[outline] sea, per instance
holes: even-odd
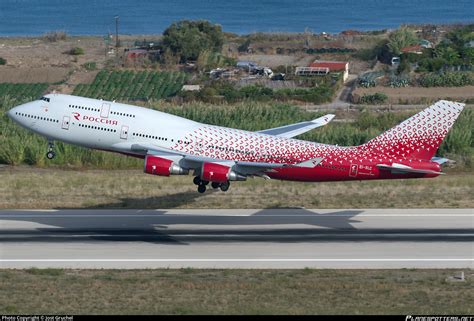
[[[174,0],[170,1],[156,0],[0,0],[0,36],[19,36],[40,35],[48,31],[61,30],[74,35],[104,35],[115,32],[115,17],[118,16],[118,29],[120,34],[160,34],[173,22],[184,19],[204,19],[221,25],[224,31],[240,34],[247,34],[257,32],[319,32],[336,33],[350,29],[365,31],[397,28],[402,24],[474,23],[474,0],[292,0]]]

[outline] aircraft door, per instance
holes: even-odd
[[[110,104],[108,103],[103,103],[101,109],[100,117],[104,118],[108,118],[108,117],[110,110]]]
[[[70,121],[70,117],[68,116],[64,116],[62,122],[62,129],[68,130],[69,128]]]
[[[121,139],[125,139],[125,141],[128,137],[128,133],[129,127],[125,125],[123,125],[121,129],[120,137]]]

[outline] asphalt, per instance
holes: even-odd
[[[336,209],[320,210],[298,209],[228,210],[110,210],[89,209],[83,210],[0,210],[0,268],[60,267],[67,268],[181,268],[185,267],[206,268],[474,268],[474,209]]]

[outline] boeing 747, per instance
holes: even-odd
[[[245,181],[248,177],[311,182],[357,180],[419,178],[435,177],[442,174],[440,165],[447,160],[435,156],[438,148],[464,107],[463,104],[441,100],[389,130],[359,146],[344,147],[299,140],[294,137],[328,123],[335,116],[329,114],[314,120],[255,132],[204,124],[151,109],[119,103],[61,94],[48,94],[37,100],[15,107],[8,111],[8,116],[18,124],[46,138],[48,142],[47,158],[52,159],[55,155],[53,141],[60,141],[85,147],[119,153],[144,158],[144,173],[161,176],[193,174],[199,192],[204,193],[210,183],[213,189],[229,190],[230,181]]]

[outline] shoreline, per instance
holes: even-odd
[[[382,33],[389,32],[404,26],[412,28],[420,28],[428,26],[435,26],[441,28],[466,26],[474,23],[474,19],[473,21],[455,22],[443,23],[445,22],[409,23],[403,23],[385,28],[351,28],[349,26],[338,31],[330,31],[322,30],[319,32],[310,32],[313,34],[319,34],[323,32],[333,35],[343,35],[345,31],[354,31],[360,33],[360,35],[372,35],[378,33]],[[59,31],[64,32],[71,37],[92,37],[92,38],[105,36],[101,33],[77,33],[71,32],[66,29],[58,28],[35,34],[26,34],[22,33],[14,34],[4,34],[0,33],[0,39],[7,38],[5,39],[22,38],[41,38],[46,33]],[[238,32],[228,31],[223,26],[223,33],[234,36],[243,37],[259,34],[268,35],[299,35],[306,34],[305,30],[298,31],[284,30],[269,30],[267,31],[257,30],[249,32]],[[119,36],[124,37],[153,37],[162,36],[163,30],[161,32],[151,33],[119,33]]]

